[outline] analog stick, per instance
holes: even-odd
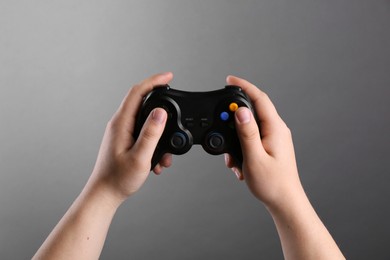
[[[170,142],[171,146],[176,149],[180,149],[184,147],[185,147],[186,143],[186,137],[180,132],[175,132],[171,137]]]
[[[210,133],[207,139],[207,144],[210,149],[217,152],[222,150],[224,146],[224,140],[223,136],[219,133]]]

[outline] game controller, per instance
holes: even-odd
[[[234,113],[238,108],[243,106],[248,108],[254,113],[250,100],[240,87],[236,86],[227,86],[223,89],[206,92],[191,92],[176,90],[171,88],[167,85],[157,86],[148,94],[144,98],[138,114],[134,132],[134,138],[137,139],[144,123],[151,111],[155,108],[159,107],[165,109],[168,115],[166,125],[163,133],[157,145],[151,161],[151,170],[155,167],[165,153],[180,155],[189,151],[193,144],[200,144],[207,153],[214,155],[219,155],[224,153],[228,153],[232,156],[236,166],[242,169],[243,158],[242,151],[235,127]]]

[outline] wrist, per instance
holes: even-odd
[[[281,199],[273,201],[272,203],[268,203],[265,205],[267,209],[270,213],[274,219],[277,218],[283,218],[287,217],[289,218],[294,216],[298,216],[312,209],[310,202],[303,189],[301,185],[300,187],[280,196]]]
[[[87,197],[97,197],[102,205],[103,205],[113,210],[116,210],[126,199],[126,197],[122,196],[110,185],[106,182],[101,180],[94,180],[92,177],[87,183],[84,188],[82,192],[83,195]]]

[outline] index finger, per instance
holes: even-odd
[[[125,129],[131,134],[133,130],[137,114],[143,98],[146,94],[153,90],[154,87],[158,85],[166,85],[172,80],[173,76],[172,72],[163,73],[154,75],[144,80],[130,89],[127,94],[123,100],[114,117],[118,124]]]
[[[261,132],[263,136],[267,135],[277,130],[282,120],[277,112],[275,107],[270,99],[267,94],[259,89],[254,85],[246,80],[235,76],[229,75],[226,80],[229,85],[235,85],[241,87],[244,92],[248,95],[253,105],[257,115],[260,122]]]

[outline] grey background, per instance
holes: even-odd
[[[156,72],[173,71],[175,75],[172,87],[183,90],[204,91],[223,88],[227,74],[234,74],[252,81],[269,94],[293,133],[301,179],[311,201],[346,256],[351,259],[389,259],[390,214],[389,205],[390,166],[389,162],[390,132],[390,2],[386,0],[366,1],[356,0],[334,1],[297,0],[243,1],[22,1],[1,0],[0,5],[0,258],[5,259],[26,259],[31,257],[82,189],[93,167],[105,126],[130,86]],[[113,221],[101,259],[282,259],[282,254],[278,237],[271,218],[265,209],[224,165],[223,156],[213,157],[196,145],[188,154],[174,158],[174,165],[161,176],[151,176],[141,190],[119,209]]]

